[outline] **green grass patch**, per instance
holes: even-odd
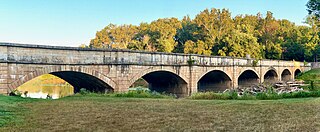
[[[16,122],[16,118],[0,128],[0,131],[318,131],[320,127],[317,123],[319,119],[318,113],[320,104],[320,100],[316,98],[288,99],[272,100],[202,100],[178,99],[161,99],[139,98],[107,97],[100,95],[94,96],[89,94],[83,95],[71,96],[55,100],[43,100],[25,99],[14,97],[0,97],[0,100],[6,102],[3,108],[8,109],[16,109],[11,112],[11,116],[19,117],[22,121]]]
[[[299,74],[296,78],[297,80],[301,80],[305,81],[306,84],[310,84],[307,86],[303,88],[306,88],[310,90],[320,90],[320,69],[313,69],[311,70],[310,70],[306,72]]]
[[[0,127],[4,126],[10,123],[15,122],[22,121],[19,119],[19,115],[18,113],[25,110],[24,108],[19,106],[21,103],[25,103],[37,101],[37,99],[27,99],[20,97],[14,96],[16,97],[0,95]]]

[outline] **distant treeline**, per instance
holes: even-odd
[[[319,41],[319,30],[317,27],[317,22],[315,17],[309,16],[305,19],[308,26],[298,26],[286,19],[278,20],[273,17],[273,13],[269,12],[264,16],[259,13],[256,15],[239,15],[232,18],[230,12],[226,9],[216,9],[212,8],[211,10],[207,9],[196,15],[193,20],[187,15],[181,20],[174,18],[167,18],[159,19],[150,23],[142,23],[138,26],[132,25],[118,25],[110,24],[100,31],[96,32],[96,37],[92,39],[89,46],[97,48],[113,48],[152,51],[199,54],[208,55],[244,57],[249,54],[252,58],[260,59],[264,58],[271,59],[279,59],[305,61],[314,61],[320,52]]]

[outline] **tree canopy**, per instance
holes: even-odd
[[[320,51],[319,45],[320,35],[318,27],[319,23],[319,0],[310,0],[307,5],[309,14],[305,22],[311,26],[298,26],[291,22],[284,19],[280,20],[275,18],[272,12],[267,12],[265,16],[258,13],[255,15],[239,15],[232,18],[230,11],[226,9],[217,9],[213,8],[202,11],[192,19],[187,15],[181,20],[174,18],[163,18],[147,23],[142,23],[138,26],[132,25],[118,25],[110,24],[100,31],[96,32],[96,37],[92,39],[89,46],[97,48],[112,48],[138,50],[166,52],[187,53],[207,55],[232,56],[235,57],[245,57],[249,54],[252,58],[261,59],[280,59],[304,61],[312,61],[316,59],[317,55]]]

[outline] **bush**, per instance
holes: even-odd
[[[21,97],[22,93],[16,89],[14,90],[9,93],[9,96],[17,96]]]
[[[143,90],[141,90],[137,89],[139,90],[130,91],[123,93],[114,93],[109,95],[112,97],[127,97],[142,98],[173,98],[176,96],[170,95],[162,94],[155,91]]]
[[[277,94],[274,90],[270,89],[266,92],[258,93],[255,95],[251,95],[250,93],[246,92],[241,96],[238,96],[237,93],[232,91],[224,93],[205,92],[202,92],[196,93],[189,97],[189,98],[194,99],[198,99],[215,100],[213,99],[220,100],[256,100],[254,99],[263,100],[273,100],[291,98],[299,98],[316,97],[320,97],[320,91],[303,91],[288,93]]]
[[[256,59],[252,61],[252,66],[254,67],[258,66],[258,64],[259,60],[257,59]]]
[[[314,81],[312,80],[310,81],[310,85],[309,89],[310,91],[314,91],[315,90],[314,85]]]
[[[84,88],[81,88],[79,92],[81,95],[85,95],[90,93],[91,92]]]
[[[200,92],[196,93],[189,97],[192,99],[208,99],[206,100],[218,99],[222,100],[231,99],[231,97],[229,93],[222,93],[206,92]]]

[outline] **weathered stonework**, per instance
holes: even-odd
[[[261,83],[265,81],[265,74],[272,69],[276,75],[270,79],[282,80],[284,77],[286,81],[294,79],[294,73],[298,70],[302,72],[311,69],[311,64],[305,64],[300,62],[273,60],[259,60],[255,65],[253,59],[194,55],[169,53],[147,52],[125,50],[103,49],[87,49],[71,47],[44,46],[38,45],[29,45],[6,43],[0,43],[0,93],[6,94],[15,89],[24,83],[34,78],[43,74],[50,73],[64,72],[69,71],[83,73],[94,77],[102,81],[115,91],[127,91],[130,86],[138,79],[142,77],[149,77],[149,80],[155,84],[160,80],[169,77],[176,78],[181,85],[172,83],[163,86],[178,88],[172,92],[183,96],[187,96],[198,91],[198,81],[208,73],[215,75],[214,71],[223,71],[225,77],[231,80],[231,88],[238,87],[238,80],[241,75],[249,71],[256,74],[258,78],[252,78],[257,80]],[[215,86],[224,85],[223,82],[213,82],[207,81],[202,84],[206,86],[215,85]],[[151,75],[151,73],[163,71],[158,75]],[[290,73],[283,74],[286,69]],[[71,77],[66,79],[72,80]]]

